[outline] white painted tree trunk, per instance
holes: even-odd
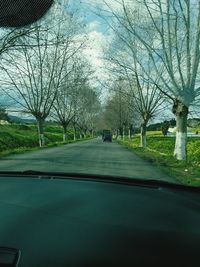
[[[125,138],[125,128],[123,126],[123,130],[122,137],[124,141]]]
[[[74,125],[74,141],[76,141],[76,127]]]
[[[140,138],[140,147],[145,148],[147,146],[146,135],[141,135]]]
[[[67,128],[64,124],[63,126],[63,142],[66,142],[67,140]]]
[[[63,142],[66,142],[67,140],[67,133],[63,133]]]
[[[130,141],[131,138],[131,129],[129,127],[128,137]]]
[[[186,158],[186,149],[187,137],[187,133],[185,132],[181,132],[177,131],[176,134],[176,140],[175,144],[174,155],[176,158],[176,159],[181,160],[185,160]]]
[[[44,120],[42,119],[37,119],[38,132],[39,142],[39,146],[42,147],[45,145],[44,130]]]
[[[140,141],[140,147],[145,148],[147,146],[146,133],[146,124],[144,123],[142,123],[141,126]]]
[[[186,150],[187,142],[187,123],[188,109],[184,104],[177,100],[174,103],[173,108],[173,112],[176,116],[176,139],[175,144],[174,155],[177,160],[185,160],[187,156]]]
[[[42,147],[45,145],[45,141],[44,134],[39,134],[39,146]]]

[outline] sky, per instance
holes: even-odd
[[[109,79],[109,75],[106,69],[106,64],[103,59],[106,51],[107,51],[111,45],[114,35],[109,27],[105,22],[105,20],[100,16],[96,14],[99,13],[99,9],[104,10],[103,15],[108,15],[107,11],[110,7],[115,10],[119,9],[119,2],[114,0],[105,0],[108,5],[107,7],[103,0],[69,0],[69,6],[68,10],[75,14],[81,21],[85,26],[84,32],[86,31],[88,39],[86,47],[84,49],[83,54],[87,59],[90,64],[95,71],[95,75],[97,78],[97,82],[99,79],[102,83],[106,80]],[[102,102],[106,99],[108,91],[103,86],[101,89]],[[101,83],[96,82],[94,85],[101,87]],[[68,0],[60,0],[65,2]]]
[[[96,7],[102,7],[102,0],[83,0],[85,1],[77,0],[69,0],[69,6],[68,10],[75,14],[79,19],[85,26],[84,32],[86,31],[88,39],[86,47],[84,49],[83,54],[87,59],[90,64],[95,71],[95,76],[97,77],[97,81],[99,80],[103,81],[103,80],[108,78],[106,70],[105,71],[103,56],[104,58],[104,53],[109,47],[112,37],[111,31],[102,18],[96,14],[97,10]],[[100,88],[102,94],[101,98],[103,102],[107,92],[104,91],[105,89]],[[98,82],[94,82],[94,86],[100,86]],[[19,114],[15,112],[12,112],[13,115],[19,116]],[[68,0],[60,0],[65,3]],[[48,17],[48,12],[47,15]],[[16,106],[15,109],[16,111]]]
[[[84,49],[84,54],[93,68],[96,70],[96,75],[102,83],[110,78],[106,69],[106,64],[103,58],[106,52],[109,48],[112,42],[114,35],[113,33],[102,17],[97,14],[99,8],[105,10],[109,10],[110,7],[115,10],[119,8],[119,2],[114,0],[106,0],[106,4],[107,2],[109,6],[108,8],[104,3],[103,4],[104,0],[71,0],[70,5],[73,11],[77,11],[77,13],[80,17],[83,22],[86,26],[86,30],[88,38],[88,44],[85,50]],[[103,103],[107,98],[108,92],[106,88],[102,87],[101,90],[101,98]],[[173,117],[171,113],[166,114],[167,118],[168,119]],[[161,118],[154,120],[153,119],[152,123],[159,122]],[[108,16],[106,15],[110,14],[105,11],[103,15]]]
[[[98,7],[102,6],[102,0],[82,0],[84,1],[79,0],[73,1],[75,0],[70,0],[70,6],[73,11],[75,11],[86,26],[86,30],[88,38],[87,46],[84,52],[85,55],[88,59],[91,64],[97,72],[97,76],[101,79],[107,74],[102,71],[104,64],[103,60],[104,52],[108,50],[113,37],[112,33],[108,26],[102,18],[96,14],[98,11]]]

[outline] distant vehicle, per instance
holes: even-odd
[[[110,130],[103,130],[102,138],[103,142],[107,141],[112,142],[112,134]]]

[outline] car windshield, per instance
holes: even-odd
[[[200,186],[200,113],[199,107],[200,85],[199,53],[200,39],[200,1],[119,0],[51,1],[36,1],[32,4],[25,0],[11,1],[0,5],[0,88],[1,92],[0,111],[0,171],[35,171],[57,173],[70,173],[102,175],[118,177],[156,180],[191,186]]]

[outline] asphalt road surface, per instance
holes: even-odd
[[[84,141],[62,146],[44,149],[19,155],[13,155],[6,157],[0,159],[0,171],[19,171],[30,170],[56,172],[68,172],[97,174],[118,176],[148,179],[154,179],[165,180],[171,182],[175,180],[168,176],[157,167],[141,159],[132,152],[125,148],[115,142],[104,142],[100,139],[93,139],[95,140]]]

